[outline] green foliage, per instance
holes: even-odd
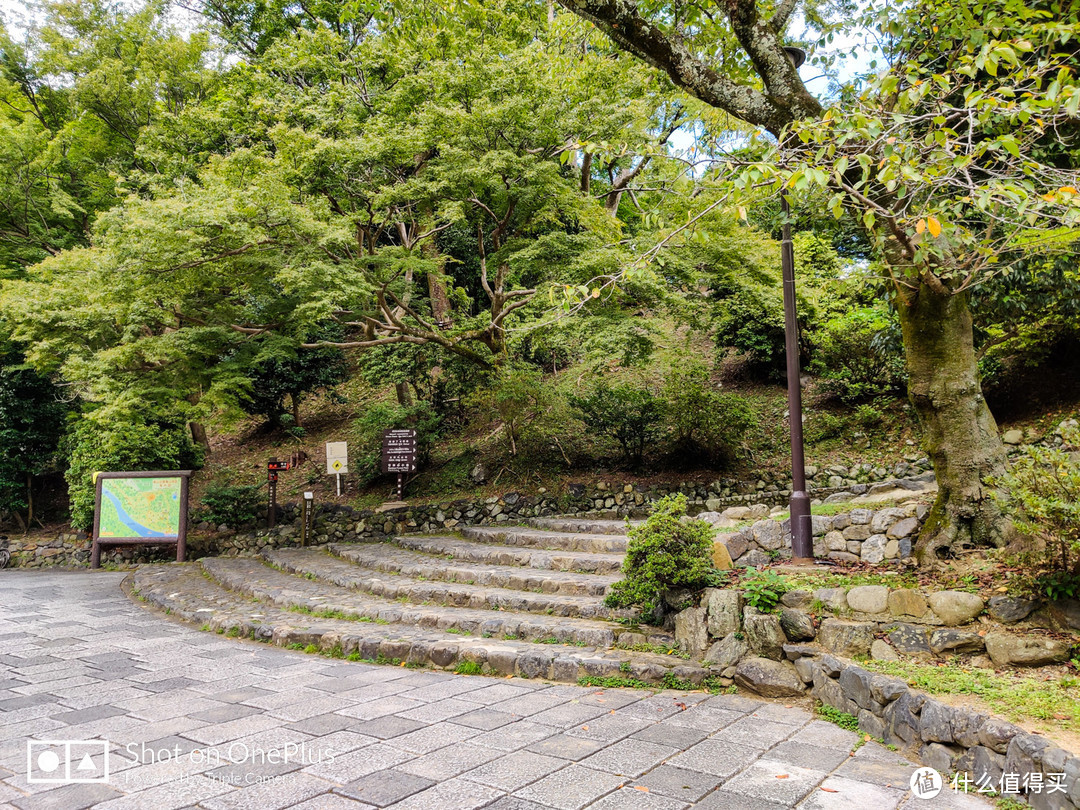
[[[748,568],[739,582],[739,588],[743,591],[745,602],[762,612],[771,612],[779,602],[781,596],[789,590],[789,584],[784,577],[770,570],[758,570],[754,568]]]
[[[360,480],[370,480],[380,475],[382,437],[383,431],[391,429],[410,428],[417,430],[418,454],[419,463],[424,464],[429,457],[432,443],[440,434],[443,419],[435,412],[430,402],[420,401],[410,406],[402,406],[396,403],[382,401],[370,405],[354,420],[353,427],[357,449],[355,465],[355,473]]]
[[[215,525],[225,525],[233,528],[237,528],[253,522],[265,513],[266,505],[261,485],[233,485],[226,481],[215,481],[208,484],[201,499],[203,508],[193,513],[193,521],[206,521]]]
[[[275,356],[251,366],[248,372],[250,387],[240,407],[249,413],[265,416],[273,428],[288,425],[292,430],[302,429],[299,417],[299,405],[304,396],[339,384],[347,378],[347,366],[344,355],[338,348],[300,349],[290,356]],[[285,398],[290,398],[291,410],[286,410]]]
[[[858,718],[847,713],[825,704],[821,704],[816,707],[815,711],[821,718],[838,726],[846,730],[858,732]]]
[[[68,407],[51,381],[23,363],[21,356],[14,352],[3,354],[3,343],[0,341],[0,460],[0,513],[11,512],[17,515],[30,507],[33,477],[49,471],[55,461]],[[30,515],[25,522],[28,528]]]
[[[721,349],[732,348],[746,356],[754,372],[778,380],[784,366],[785,337],[783,303],[779,290],[770,290],[765,287],[742,282],[732,284],[724,296],[718,308],[719,312],[715,325],[715,341]]]
[[[811,340],[814,345],[812,368],[820,377],[825,389],[845,402],[853,402],[884,395],[894,395],[903,391],[906,380],[903,355],[888,339],[889,330],[895,330],[895,319],[881,307],[863,307],[848,310],[826,320],[812,333]]]
[[[1013,461],[1007,472],[993,483],[1004,491],[998,496],[1013,519],[1016,529],[1033,540],[1036,547],[1019,555],[1018,566],[1020,572],[1013,583],[1019,590],[1054,600],[1080,597],[1080,462],[1076,453],[1080,447],[1080,428],[1067,428],[1061,432],[1064,443],[1061,447],[1027,445]]]
[[[199,468],[202,462],[201,449],[195,445],[184,427],[164,422],[131,421],[127,422],[113,421],[103,424],[96,421],[92,414],[76,417],[68,438],[69,464],[66,474],[71,507],[71,526],[80,529],[89,529],[93,520],[95,489],[92,477],[94,472],[115,471],[176,470]]]
[[[624,384],[609,385],[606,381],[602,381],[592,392],[583,396],[570,395],[569,401],[589,430],[597,434],[613,438],[620,444],[623,460],[635,466],[640,466],[647,445],[659,436],[664,412],[663,400],[647,388]]]
[[[711,559],[714,529],[704,521],[679,519],[686,515],[687,500],[683,494],[666,496],[655,503],[646,522],[630,529],[627,554],[622,567],[623,579],[613,584],[604,602],[611,607],[640,607],[646,614],[657,615],[663,612],[665,598],[681,591],[702,589],[708,585],[714,568]]]
[[[729,464],[737,458],[747,432],[756,425],[755,415],[746,399],[737,395],[719,392],[710,382],[708,371],[703,364],[690,363],[673,368],[667,376],[662,391],[667,417],[672,433],[672,451],[684,461],[709,463],[713,465]]]
[[[467,675],[481,675],[483,672],[483,666],[475,661],[466,661],[459,661],[455,668],[455,672],[458,674]]]
[[[469,398],[469,405],[480,409],[488,416],[496,415],[502,425],[512,456],[517,456],[524,435],[538,420],[542,420],[552,406],[551,386],[546,384],[540,371],[536,368],[522,365],[515,365],[508,368],[500,369],[490,386],[474,392]]]

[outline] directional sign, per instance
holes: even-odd
[[[348,473],[348,463],[347,442],[327,442],[326,447],[327,474],[332,475],[339,475]]]
[[[382,455],[382,472],[387,473],[404,473],[416,471],[417,441],[417,432],[413,429],[393,429],[383,432]]]

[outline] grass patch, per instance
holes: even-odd
[[[482,674],[483,668],[481,664],[473,661],[460,661],[455,668],[455,672],[458,674],[467,675],[478,675]]]
[[[911,685],[932,694],[970,695],[982,701],[992,712],[1003,715],[1012,721],[1031,720],[1040,721],[1064,730],[1080,731],[1080,680],[1073,678],[1046,680],[1029,674],[1008,672],[999,673],[978,669],[963,669],[956,665],[940,666],[902,662],[866,661],[863,666],[871,670],[903,678]]]
[[[616,645],[619,649],[625,649],[636,652],[642,652],[673,656],[681,658],[685,660],[690,659],[690,654],[681,651],[676,648],[647,643],[641,643],[623,647]]]
[[[816,713],[823,719],[849,731],[858,732],[858,721],[857,717],[834,708],[834,707],[824,704],[820,704],[816,709]]]

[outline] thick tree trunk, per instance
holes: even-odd
[[[291,410],[294,427],[302,427],[301,423],[300,402],[300,396],[296,393],[290,393]]]
[[[202,423],[192,421],[188,424],[191,432],[192,438],[195,443],[203,446],[209,452],[210,445],[206,428]]]
[[[939,489],[937,499],[916,544],[916,555],[923,564],[967,546],[1004,546],[1011,529],[984,479],[1003,473],[1006,456],[994,419],[984,399],[978,378],[968,295],[940,295],[923,285],[915,296],[897,302],[909,375],[909,396],[921,422],[924,449],[932,460]]]

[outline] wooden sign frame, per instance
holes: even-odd
[[[92,539],[91,568],[96,569],[100,567],[101,546],[146,545],[164,545],[175,544],[177,548],[177,562],[184,562],[186,555],[186,536],[188,517],[188,500],[189,480],[192,470],[170,471],[161,471],[100,472],[96,474],[95,485],[95,506]],[[100,524],[102,489],[102,484],[105,479],[121,479],[124,478],[180,478],[180,505],[178,532],[177,536],[155,537],[100,537]]]

